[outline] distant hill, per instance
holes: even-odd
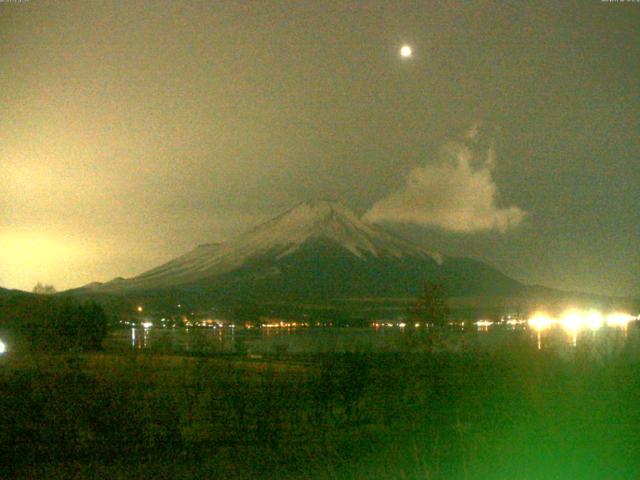
[[[10,299],[8,298],[23,297],[30,297],[34,295],[31,293],[19,290],[11,289],[7,289],[0,287],[0,301]]]

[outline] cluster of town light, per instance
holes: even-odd
[[[530,327],[537,331],[543,331],[558,326],[570,332],[574,332],[585,329],[596,330],[604,326],[626,328],[629,323],[637,319],[637,318],[627,313],[619,312],[613,312],[606,315],[596,310],[592,310],[586,311],[574,309],[566,310],[560,317],[553,317],[542,312],[535,313],[527,322]]]
[[[405,328],[407,325],[407,323],[403,322],[394,323],[390,322],[381,322],[377,321],[379,322],[373,322],[372,325],[374,328],[389,327],[394,327]],[[422,325],[419,323],[414,323],[414,328],[418,328]],[[425,323],[425,327],[429,325]]]
[[[307,322],[298,322],[280,321],[278,322],[264,323],[260,326],[263,328],[289,328],[304,327],[308,327],[311,325]]]

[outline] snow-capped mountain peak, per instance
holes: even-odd
[[[250,261],[263,258],[281,259],[316,241],[321,241],[344,249],[347,253],[366,261],[367,257],[384,258],[401,258],[405,257],[440,260],[438,256],[393,235],[379,227],[362,221],[355,213],[339,202],[328,200],[311,200],[300,204],[288,211],[223,244],[210,244],[202,245],[184,255],[158,267],[113,287],[119,289],[151,288],[183,284],[228,273],[245,265]]]
[[[396,237],[377,227],[364,222],[352,211],[339,202],[328,200],[312,200],[300,204],[290,210],[250,231],[243,238],[245,245],[255,251],[269,251],[278,250],[278,256],[283,257],[295,251],[307,241],[319,239],[332,241],[359,257],[369,254],[375,257],[382,255],[396,257],[421,255],[428,255],[428,253]]]

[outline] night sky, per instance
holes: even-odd
[[[246,1],[52,2],[33,0],[19,3],[0,2],[0,287],[30,290],[39,281],[53,284],[60,290],[94,281],[134,275],[206,242],[225,241],[301,201],[318,197],[338,199],[361,214],[442,253],[480,258],[522,281],[567,289],[624,295],[640,293],[640,3],[555,2]],[[400,58],[399,49],[406,43],[414,49],[412,58]]]

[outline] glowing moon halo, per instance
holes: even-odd
[[[400,49],[400,56],[403,58],[408,58],[412,57],[413,53],[412,48],[408,45],[403,45]]]

